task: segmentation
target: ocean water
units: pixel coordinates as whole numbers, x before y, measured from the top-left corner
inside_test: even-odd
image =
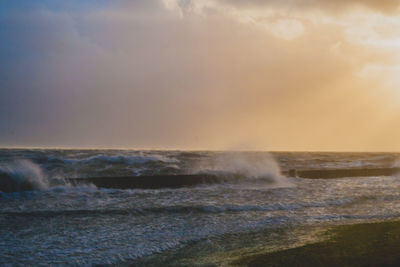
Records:
[[[313,241],[316,232],[332,225],[396,219],[400,217],[400,177],[395,176],[359,177],[332,179],[308,179],[285,177],[282,173],[290,169],[360,168],[397,167],[399,154],[373,153],[208,152],[169,151],[87,150],[28,150],[2,149],[0,153],[0,185],[5,183],[12,184],[13,192],[0,192],[0,265],[77,265],[82,266],[105,265],[150,265],[160,263],[175,265],[229,265],[229,259],[257,251],[276,250]],[[225,177],[224,182],[187,187],[150,189],[113,189],[99,188],[90,184],[72,186],[66,178],[114,177],[121,176],[143,176],[193,174],[212,174]],[[245,178],[230,182],[229,177],[238,175]],[[30,190],[23,190],[28,183]]]

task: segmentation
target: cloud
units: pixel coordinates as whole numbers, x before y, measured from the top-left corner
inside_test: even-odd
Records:
[[[385,1],[379,0],[251,0],[247,1],[235,0],[220,0],[221,3],[231,6],[234,6],[240,8],[263,8],[272,6],[273,7],[280,7],[292,9],[318,9],[326,11],[336,11],[348,8],[352,8],[356,6],[363,6],[375,10],[379,12],[388,13],[397,13],[399,8],[400,2],[399,0],[389,0]]]
[[[373,79],[360,75],[368,64],[386,66],[392,64],[393,51],[364,45],[369,35],[361,34],[354,40],[348,38],[352,17],[346,21],[329,18],[320,23],[316,23],[300,12],[287,13],[267,8],[256,12],[240,10],[238,3],[209,1],[122,1],[81,6],[80,2],[60,9],[45,2],[35,7],[12,7],[6,15],[0,17],[0,39],[8,41],[0,43],[0,126],[0,145],[75,146],[222,149],[245,143],[260,149],[332,149],[336,148],[363,149],[370,140],[383,135],[379,132],[386,117],[380,103],[391,98],[384,94],[375,94],[374,88],[382,82],[376,74]],[[385,133],[389,144],[393,135]]]

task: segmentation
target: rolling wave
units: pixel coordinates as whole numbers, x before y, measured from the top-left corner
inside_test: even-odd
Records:
[[[29,160],[18,160],[10,162],[0,162],[0,191],[7,192],[13,192],[35,190],[41,190],[60,185],[74,185],[91,184],[103,188],[128,189],[144,189],[177,188],[204,184],[245,183],[267,184],[282,187],[290,184],[280,172],[279,166],[272,157],[257,158],[234,154],[229,154],[198,163],[196,162],[185,166],[185,171],[176,174],[175,170],[180,170],[180,166],[170,165],[179,162],[177,158],[160,155],[125,155],[121,154],[113,155],[98,154],[93,156],[80,158],[58,157],[51,157],[41,165]],[[145,172],[132,172],[131,168],[146,168],[152,170]],[[63,162],[61,166],[59,161]]]
[[[87,210],[55,210],[33,211],[10,211],[0,212],[0,215],[43,217],[66,216],[111,215],[137,215],[155,213],[175,213],[179,214],[208,213],[212,214],[221,213],[257,212],[269,212],[285,210],[286,211],[296,210],[306,208],[312,208],[347,205],[353,203],[355,199],[340,199],[338,200],[329,200],[318,202],[309,202],[286,204],[257,205],[202,205],[188,206],[182,205],[158,207],[131,208],[127,209],[109,209]]]
[[[84,158],[56,158],[53,160],[59,160],[66,164],[90,164],[92,165],[109,163],[110,164],[125,164],[129,165],[138,164],[143,164],[151,162],[157,162],[172,163],[179,162],[175,159],[159,155],[148,156],[130,155],[109,155],[102,154]]]
[[[49,186],[63,183],[63,179],[49,179],[43,172],[39,165],[35,164],[28,160],[18,160],[6,163],[0,164],[0,191],[7,192],[27,191],[34,190],[40,190],[47,189]]]

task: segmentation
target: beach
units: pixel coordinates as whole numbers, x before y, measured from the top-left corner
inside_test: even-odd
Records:
[[[234,266],[333,266],[398,266],[400,263],[400,221],[394,221],[392,222],[385,222],[337,226],[332,228],[326,232],[329,236],[326,240],[290,249],[268,253],[244,257],[231,263]]]
[[[271,233],[265,232],[252,233],[239,236],[244,241],[240,249],[227,246],[224,251],[212,252],[208,255],[195,252],[201,250],[201,245],[190,245],[172,254],[166,253],[157,257],[151,257],[145,260],[137,262],[131,266],[153,266],[161,264],[168,266],[397,266],[400,262],[400,220],[381,222],[363,223],[325,227],[305,227],[297,240],[293,239],[291,244],[282,245],[278,250],[271,250]],[[294,232],[288,229],[282,230],[275,233],[287,241],[288,235]],[[233,237],[226,236],[226,242],[231,241]],[[254,242],[261,242],[255,247]]]

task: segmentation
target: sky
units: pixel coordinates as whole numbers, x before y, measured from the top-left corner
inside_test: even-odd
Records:
[[[400,0],[147,0],[90,0],[84,1],[36,0],[1,0],[0,5],[0,147],[62,147],[160,149],[304,151],[400,151]]]

